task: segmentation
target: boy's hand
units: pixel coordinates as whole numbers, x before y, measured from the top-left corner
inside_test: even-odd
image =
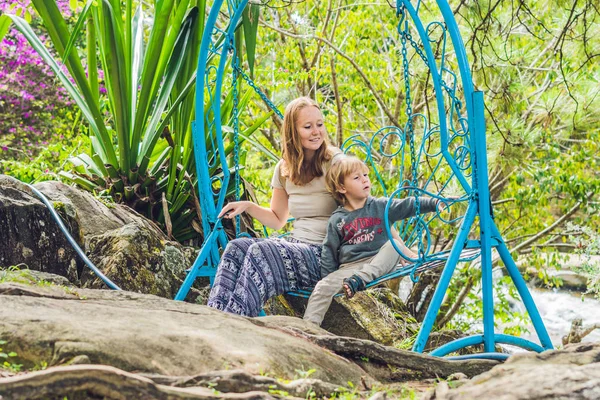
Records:
[[[438,198],[437,206],[438,210],[440,213],[450,209],[451,204],[454,200],[458,200],[459,198],[455,196],[450,196],[452,197],[445,197],[446,201],[439,199]]]

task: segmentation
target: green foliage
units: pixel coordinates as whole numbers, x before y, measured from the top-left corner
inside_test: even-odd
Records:
[[[18,265],[16,266],[10,266],[6,268],[0,267],[0,283],[13,282],[15,283],[32,284],[37,282],[36,278],[34,277],[26,266],[22,265]]]
[[[77,154],[85,148],[89,146],[89,139],[83,135],[74,135],[71,131],[59,136],[54,140],[41,148],[34,157],[25,154],[21,157],[14,158],[10,157],[0,160],[0,174],[7,174],[26,183],[32,183],[49,180],[60,180],[58,172],[62,170],[68,169],[68,160]]]
[[[329,399],[353,400],[369,398],[378,393],[384,393],[388,399],[389,398],[407,400],[414,400],[419,398],[419,394],[407,385],[403,385],[399,387],[395,386],[391,388],[385,385],[375,385],[368,390],[361,390],[355,385],[350,380],[347,384],[347,388],[342,387],[338,388],[336,392],[330,395]]]
[[[600,264],[597,257],[600,256],[600,234],[589,227],[581,226],[570,224],[568,229],[572,232],[569,238],[574,244],[576,248],[576,254],[583,256],[583,263],[579,266],[574,270],[587,278],[587,293],[593,294],[596,298],[600,299]]]
[[[17,363],[16,359],[18,355],[14,352],[11,351],[7,353],[3,351],[3,347],[0,347],[0,361],[2,361],[2,364],[0,364],[0,369],[4,369],[15,373],[20,372],[23,365]],[[0,340],[0,346],[3,346],[7,344],[7,341],[3,340]]]
[[[86,153],[71,157],[74,172],[60,172],[61,176],[90,191],[111,196],[118,202],[124,202],[158,222],[171,235],[182,241],[198,235],[200,217],[194,207],[196,186],[191,129],[195,105],[193,93],[197,58],[204,20],[205,0],[158,3],[154,5],[130,1],[118,2],[109,0],[81,3],[81,10],[71,30],[56,3],[34,0],[34,7],[41,17],[58,58],[48,51],[26,21],[15,15],[7,15],[55,73],[80,110],[89,127],[90,147]],[[256,14],[245,16],[252,19],[244,27],[246,43],[252,50],[255,45]],[[259,124],[250,126],[242,133],[248,138],[268,115],[257,119]],[[100,82],[107,89],[104,97],[100,92]],[[231,108],[225,107],[225,114],[231,114]],[[61,68],[64,61],[68,74]],[[251,65],[255,56],[249,55]],[[154,22],[147,27],[149,18]]]

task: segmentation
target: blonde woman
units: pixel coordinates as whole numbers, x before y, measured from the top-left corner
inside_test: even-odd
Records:
[[[290,102],[286,108],[282,128],[282,160],[276,165],[271,183],[272,195],[269,208],[249,201],[230,202],[221,210],[220,215],[228,219],[245,212],[266,226],[275,229],[281,229],[286,223],[290,214],[295,218],[291,234],[284,239],[276,238],[263,239],[243,238],[232,240],[223,253],[208,301],[210,307],[240,315],[257,316],[265,303],[270,297],[292,290],[312,287],[320,280],[320,256],[328,219],[337,206],[336,202],[325,186],[324,176],[330,165],[341,152],[337,148],[330,146],[323,115],[318,105],[311,98],[301,97]]]

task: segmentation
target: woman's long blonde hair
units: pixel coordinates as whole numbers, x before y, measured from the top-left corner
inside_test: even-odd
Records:
[[[281,131],[282,139],[282,157],[284,161],[281,166],[281,172],[282,176],[287,178],[296,185],[305,185],[317,177],[323,176],[324,173],[323,164],[331,159],[333,151],[330,147],[328,136],[325,136],[322,144],[315,154],[312,160],[305,162],[304,156],[304,152],[296,126],[299,112],[306,107],[315,107],[320,110],[318,104],[313,100],[307,97],[300,97],[290,102],[285,109],[284,118]]]

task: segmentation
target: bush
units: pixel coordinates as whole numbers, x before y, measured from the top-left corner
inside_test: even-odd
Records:
[[[54,156],[59,156],[62,152],[56,147],[57,141],[66,141],[68,147],[70,140],[78,130],[74,123],[77,118],[68,95],[55,77],[52,71],[29,44],[23,35],[12,27],[0,44],[0,133],[0,173],[11,173],[23,166],[26,170],[30,163],[35,163],[41,153],[46,153],[42,158],[47,159],[47,164],[37,166],[49,171],[60,164]],[[19,14],[29,18],[29,0],[13,1],[0,0],[0,11]],[[58,1],[59,6],[69,16],[70,12],[67,1]],[[38,175],[40,171],[30,174],[30,179]],[[36,18],[32,19],[32,26],[36,28]],[[49,151],[48,146],[53,144],[54,149]],[[47,38],[42,35],[42,39],[45,43]]]

